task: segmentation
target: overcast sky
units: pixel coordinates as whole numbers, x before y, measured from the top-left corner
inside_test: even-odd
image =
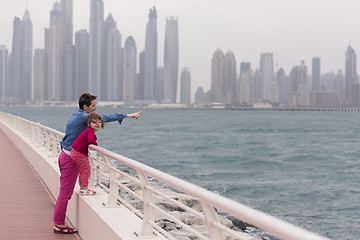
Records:
[[[111,13],[117,23],[118,28],[122,35],[122,46],[128,36],[132,35],[136,42],[138,53],[144,50],[145,31],[148,20],[149,9],[156,5],[158,16],[157,22],[158,32],[158,65],[163,66],[163,53],[165,33],[165,20],[167,16],[177,16],[179,28],[179,74],[183,67],[187,66],[191,72],[193,94],[200,85],[206,92],[210,87],[211,58],[214,52],[218,48],[226,52],[230,50],[234,53],[237,63],[237,74],[239,74],[239,66],[241,62],[250,62],[253,70],[259,67],[260,56],[262,52],[274,52],[275,70],[283,66],[287,75],[294,65],[299,65],[303,59],[308,67],[308,73],[311,74],[311,59],[316,56],[321,57],[321,74],[331,71],[336,72],[340,69],[344,69],[346,48],[350,44],[358,55],[360,51],[360,0],[354,0],[104,0],[105,18]],[[11,44],[13,29],[12,25],[14,16],[22,17],[27,5],[33,24],[33,48],[44,48],[44,28],[49,26],[49,16],[54,0],[0,0],[0,45],[5,45],[11,53]],[[81,29],[89,29],[90,0],[73,0],[74,8],[73,16],[74,26],[74,33]]]

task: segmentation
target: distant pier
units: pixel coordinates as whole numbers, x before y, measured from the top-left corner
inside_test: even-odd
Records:
[[[360,110],[360,108],[297,108],[299,107],[294,108],[290,107],[272,108],[262,108],[244,107],[234,107],[230,108],[226,108],[224,109],[241,110],[263,110],[282,111],[312,111],[331,112],[359,112]]]

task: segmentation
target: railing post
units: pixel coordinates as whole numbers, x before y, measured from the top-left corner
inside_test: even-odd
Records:
[[[35,124],[31,126],[31,138],[32,142],[38,146],[39,137],[38,137],[39,135],[40,123],[33,123]]]
[[[117,197],[119,193],[119,186],[115,183],[114,183],[117,179],[117,175],[115,171],[114,170],[115,168],[111,158],[107,157],[108,156],[103,156],[106,162],[108,168],[109,176],[109,194],[108,199],[106,205],[108,207],[114,207],[118,206],[117,203]]]
[[[204,202],[200,201],[199,201],[205,217],[206,224],[208,229],[209,237],[210,240],[224,240],[224,237],[222,231],[218,228],[215,227],[211,224],[214,222],[218,222],[219,220],[217,213],[215,211],[214,207]]]
[[[89,163],[91,168],[95,168],[93,159],[93,155],[97,153],[96,152],[92,150],[89,149],[88,152],[88,157]],[[96,172],[96,171],[91,170],[91,174],[89,180],[89,185],[90,187],[94,187],[95,185],[95,180],[93,179],[97,179]]]
[[[144,173],[137,170],[137,172],[139,179],[142,184],[143,197],[144,201],[144,212],[142,224],[140,232],[141,237],[142,236],[147,236],[152,235],[154,227],[149,223],[155,221],[155,213],[154,209],[150,206],[150,203],[155,204],[155,201],[152,193],[150,189],[144,187],[150,185],[149,181],[147,177]]]

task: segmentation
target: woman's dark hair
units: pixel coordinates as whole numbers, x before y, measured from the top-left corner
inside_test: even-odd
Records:
[[[83,110],[85,104],[88,108],[90,106],[92,101],[95,100],[96,100],[97,96],[92,95],[89,93],[83,93],[79,98],[79,107],[82,111]]]
[[[101,115],[97,113],[93,112],[92,112],[88,114],[88,119],[87,126],[90,127],[91,127],[91,122],[96,122],[98,120],[102,121],[101,122],[101,127],[104,128],[104,122]]]

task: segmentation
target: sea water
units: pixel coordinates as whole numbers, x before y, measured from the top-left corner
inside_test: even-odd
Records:
[[[144,109],[140,119],[125,119],[121,125],[117,123],[107,123],[104,128],[97,133],[99,146],[128,157],[237,201],[311,231],[332,239],[344,239],[351,240],[360,239],[360,112],[273,111],[196,110],[156,110]],[[1,110],[64,132],[68,117],[76,108],[23,107],[2,107]],[[101,108],[96,111],[102,114],[117,112],[130,113],[142,109],[117,109]]]

